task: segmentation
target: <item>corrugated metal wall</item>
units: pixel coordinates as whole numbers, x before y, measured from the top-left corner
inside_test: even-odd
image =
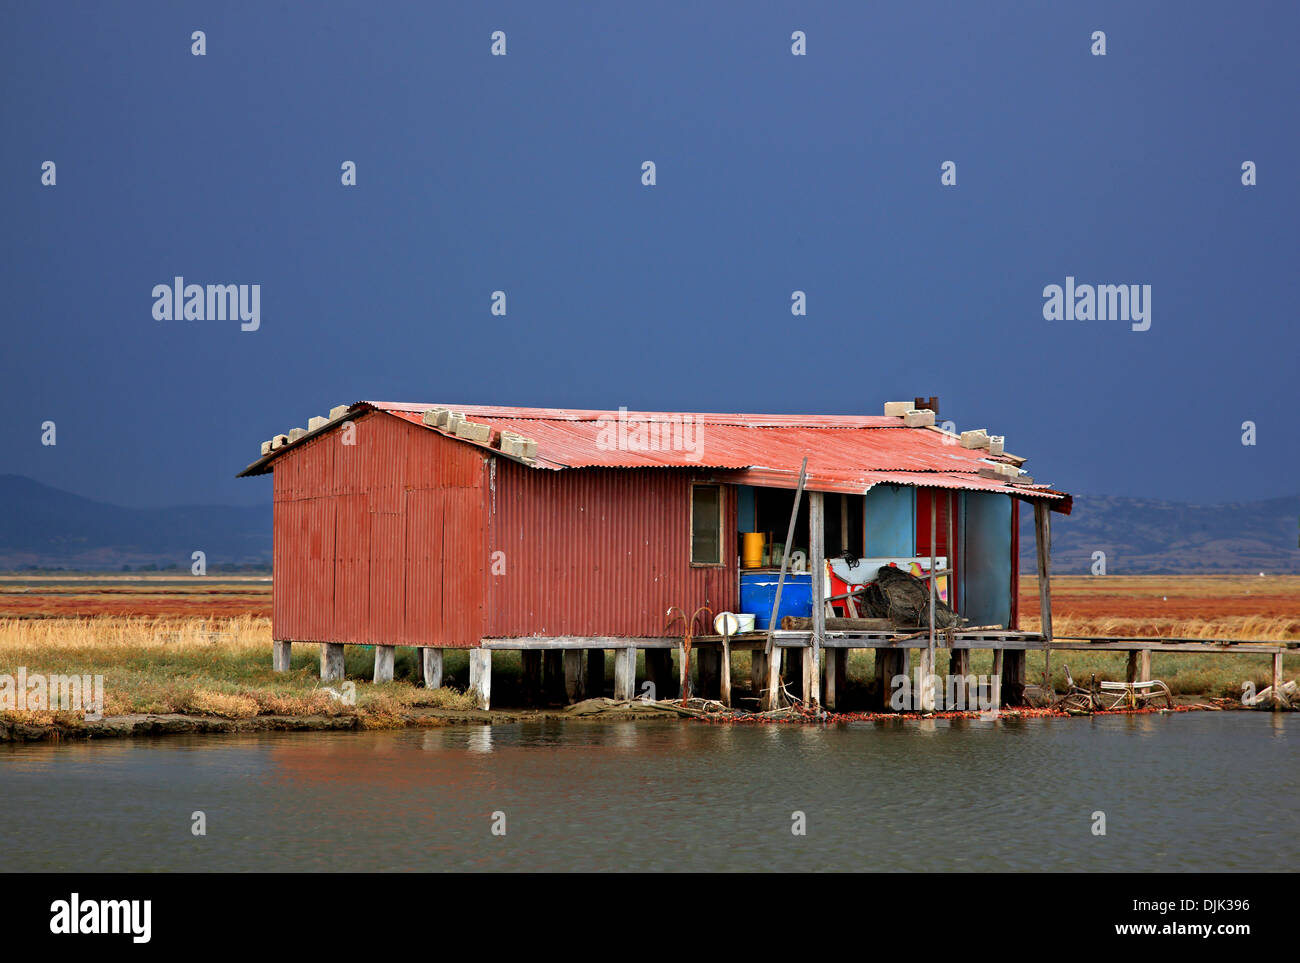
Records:
[[[709,605],[715,613],[737,605],[738,583],[735,486],[724,486],[723,567],[692,567],[689,561],[691,472],[671,469],[630,470],[578,469],[559,472],[537,471],[500,459],[489,517],[489,547],[503,553],[504,572],[488,575],[488,636],[665,636],[665,610],[676,604],[689,614],[701,605]]]
[[[488,457],[478,449],[451,441],[386,414],[376,413],[357,418],[349,435],[346,427],[325,433],[279,459],[274,468],[274,535],[273,636],[283,640],[392,644],[435,644],[448,647],[476,646],[483,635],[483,569]]]

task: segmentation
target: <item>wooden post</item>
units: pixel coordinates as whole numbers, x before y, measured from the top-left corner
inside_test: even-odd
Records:
[[[278,672],[285,672],[289,671],[291,654],[291,641],[273,641],[273,671]]]
[[[1004,667],[1004,651],[1001,647],[993,651],[993,660],[991,684],[990,702],[996,712],[1002,706],[1001,690],[1001,678]]]
[[[710,645],[693,647],[692,652],[697,665],[698,696],[709,699],[715,699],[719,697],[720,655],[719,650]]]
[[[967,683],[967,678],[970,674],[970,649],[955,648],[950,651],[949,676],[955,677],[958,681],[953,691],[958,701],[958,706],[945,706],[949,709],[958,708],[969,710],[972,706],[973,694]],[[945,687],[945,701],[950,688]]]
[[[1126,670],[1126,682],[1131,683],[1138,681],[1138,650],[1129,650],[1127,659]]]
[[[819,683],[817,676],[817,659],[814,650],[815,643],[810,642],[810,644],[800,649],[801,662],[802,692],[805,705],[814,706],[818,703],[817,695]]]
[[[891,709],[891,698],[894,692],[893,683],[896,677],[908,675],[909,666],[908,650],[895,648],[880,648],[875,650],[877,687],[879,692],[878,708],[883,711]]]
[[[1050,590],[1050,557],[1051,553],[1050,512],[1048,505],[1042,501],[1035,501],[1034,508],[1037,555],[1037,568],[1039,585],[1041,633],[1045,641],[1045,671],[1049,692],[1051,691],[1051,652],[1050,643],[1053,637]]]
[[[1272,655],[1272,689],[1273,695],[1272,706],[1274,711],[1280,711],[1288,700],[1282,690],[1283,682],[1283,654],[1280,650]]]
[[[929,583],[930,592],[929,619],[929,631],[927,647],[921,661],[921,707],[926,711],[933,711],[935,707],[932,680],[936,659],[935,608],[937,596],[936,562],[937,518],[937,490],[930,489],[930,552]]]
[[[374,668],[373,681],[377,683],[392,682],[394,671],[395,647],[390,645],[383,645],[375,644],[374,649]]]
[[[806,479],[807,457],[802,460],[801,468],[788,527],[787,537],[770,618],[765,650],[769,660],[769,686],[764,695],[763,710],[771,710],[779,707],[780,693],[775,641],[774,633],[779,627],[779,613],[784,581],[788,565],[799,506]],[[683,668],[683,680],[686,681],[686,672]],[[683,699],[687,698],[683,687]]]
[[[344,648],[342,643],[322,643],[320,647],[320,675],[322,681],[335,681],[344,679]]]
[[[1004,654],[1001,685],[1005,704],[1009,706],[1020,706],[1024,704],[1024,693],[1027,674],[1026,668],[1027,662],[1027,654],[1026,650],[1007,649]]]
[[[484,710],[490,709],[491,677],[491,664],[492,650],[483,648],[469,649],[469,687],[477,708]]]
[[[761,700],[763,691],[767,683],[768,658],[765,652],[755,649],[750,652],[751,661],[750,672],[750,682],[754,695]]]
[[[521,658],[523,698],[526,704],[532,705],[540,701],[542,692],[542,651],[537,649],[527,649],[520,652]]]
[[[565,649],[563,653],[563,668],[566,698],[570,704],[579,701],[585,696],[586,688],[586,662],[583,651],[579,649]]]
[[[652,695],[655,700],[667,699],[672,697],[672,652],[668,649],[646,649],[645,654],[645,666],[647,679],[652,687]]]
[[[769,637],[769,647],[764,656],[766,676],[766,684],[760,692],[760,707],[767,712],[780,707],[780,686],[782,653],[780,649],[771,644],[771,637]]]
[[[634,645],[615,650],[615,663],[614,696],[615,700],[632,700],[635,696],[635,674],[637,649]]]
[[[820,674],[821,648],[825,635],[825,601],[826,591],[824,538],[825,540],[824,494],[818,490],[809,493],[810,564],[812,572],[812,611],[813,627],[811,644],[809,648],[809,664],[804,674],[805,682],[805,701],[814,706],[820,703]]]
[[[425,688],[436,689],[443,686],[443,666],[444,654],[442,648],[422,647],[420,651],[423,668],[423,677]]]
[[[603,696],[605,683],[606,665],[605,653],[604,649],[586,649],[587,657],[587,695],[591,698],[598,698]]]
[[[720,700],[725,707],[731,707],[732,703],[731,696],[731,658],[730,635],[724,635],[721,645]]]
[[[684,702],[691,697],[690,660],[684,642],[678,646],[679,660],[679,697]]]
[[[1151,680],[1151,653],[1150,649],[1142,649],[1140,655],[1140,677],[1139,681],[1145,682]]]
[[[564,665],[563,650],[555,649],[544,649],[543,654],[543,696],[546,704],[562,703],[566,701],[566,691],[564,675]]]

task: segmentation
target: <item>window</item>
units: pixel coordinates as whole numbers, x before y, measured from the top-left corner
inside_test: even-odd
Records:
[[[691,563],[697,565],[722,565],[722,491],[720,485],[697,484],[692,486],[691,523]]]

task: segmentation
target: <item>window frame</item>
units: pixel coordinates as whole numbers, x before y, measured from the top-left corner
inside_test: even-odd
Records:
[[[698,481],[692,480],[690,484],[688,510],[689,521],[687,534],[689,563],[691,568],[726,568],[725,534],[726,514],[725,508],[726,487],[723,483],[714,481]],[[716,488],[718,494],[717,501],[717,531],[718,561],[697,561],[694,554],[695,532],[695,490],[700,487]]]

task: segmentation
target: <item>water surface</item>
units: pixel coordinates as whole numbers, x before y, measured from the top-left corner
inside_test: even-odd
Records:
[[[6,870],[126,871],[623,870],[1282,870],[1296,867],[1300,853],[1300,718],[1262,713],[1189,713],[1181,715],[983,722],[892,722],[832,728],[713,726],[691,723],[539,723],[429,730],[161,738],[0,747],[0,837]],[[206,814],[207,836],[191,834],[193,812]],[[1105,813],[1106,836],[1092,834],[1095,812]],[[807,835],[791,833],[802,812]]]

